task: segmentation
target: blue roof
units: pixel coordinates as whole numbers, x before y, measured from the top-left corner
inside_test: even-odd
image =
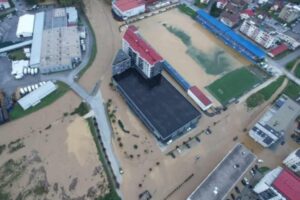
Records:
[[[248,40],[247,40],[241,36],[236,33],[231,29],[215,18],[209,15],[209,14],[204,11],[200,9],[200,10],[197,11],[197,14],[207,21],[211,24],[212,24],[222,32],[227,35],[245,48],[253,54],[259,58],[261,58],[261,59],[265,57],[265,52]]]
[[[204,11],[200,9],[200,10],[197,11],[198,16],[199,15],[206,20],[218,28],[220,31],[225,32],[231,31],[231,29],[227,26],[220,22],[215,18],[210,15]]]
[[[190,88],[190,84],[173,68],[167,61],[164,61],[164,68],[177,82],[178,83],[179,83],[181,87],[183,87],[184,90],[188,90]]]

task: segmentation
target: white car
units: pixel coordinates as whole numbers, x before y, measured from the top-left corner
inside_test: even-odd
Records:
[[[28,91],[27,87],[22,88],[24,89],[24,93],[27,93]]]
[[[33,91],[32,90],[30,86],[27,87],[28,91],[29,92]]]
[[[28,74],[28,68],[26,67],[24,67],[23,72],[25,75]]]

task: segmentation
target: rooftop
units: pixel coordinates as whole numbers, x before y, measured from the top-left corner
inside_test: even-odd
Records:
[[[116,0],[114,3],[117,8],[123,12],[127,11],[145,4],[144,0]]]
[[[212,103],[204,93],[196,86],[192,86],[190,89],[193,94],[206,106],[210,105]]]
[[[270,51],[270,55],[271,53],[274,57],[282,53],[287,50],[288,50],[288,46],[284,44],[282,44],[274,48]]]
[[[113,77],[118,84],[122,91],[126,93],[127,97],[132,101],[130,103],[135,105],[138,109],[147,119],[159,132],[162,138],[166,138],[170,136],[173,132],[180,128],[192,120],[200,116],[199,111],[186,99],[177,91],[175,87],[170,84],[162,75],[158,75],[151,79],[146,79],[141,76],[135,69],[130,69],[120,74]]]
[[[279,175],[273,183],[273,186],[282,194],[288,199],[291,200],[299,200],[300,194],[300,178],[297,176],[292,172],[287,169],[283,169]]]
[[[232,189],[236,183],[248,169],[256,160],[256,156],[244,146],[241,144],[236,144],[234,148],[230,151],[216,167],[205,179],[198,187],[188,198],[188,200],[205,200],[220,200],[226,197],[228,192]]]
[[[141,57],[147,61],[152,65],[158,62],[163,60],[163,58],[146,42],[137,32],[137,28],[134,26],[129,26],[125,33],[123,37],[130,45],[135,51],[139,53]]]

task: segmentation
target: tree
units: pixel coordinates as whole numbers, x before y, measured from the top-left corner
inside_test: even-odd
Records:
[[[62,5],[63,6],[65,6],[78,5],[82,4],[82,1],[80,0],[58,0],[58,3]]]

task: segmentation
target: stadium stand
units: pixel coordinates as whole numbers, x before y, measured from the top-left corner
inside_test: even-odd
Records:
[[[219,21],[202,10],[199,10],[197,13],[196,21],[201,24],[207,29],[213,33],[219,38],[228,46],[229,46],[234,49],[247,58],[253,62],[260,62],[265,59],[266,54],[258,47],[252,43],[236,33],[231,29]]]

